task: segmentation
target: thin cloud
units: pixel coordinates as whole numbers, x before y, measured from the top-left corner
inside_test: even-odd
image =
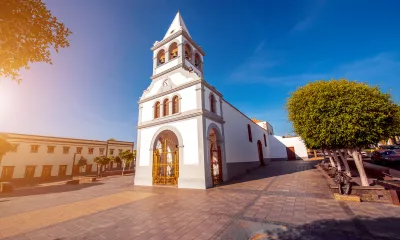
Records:
[[[290,31],[290,33],[301,32],[310,29],[314,24],[315,20],[315,16],[311,16],[296,23]]]
[[[283,61],[282,53],[265,49],[265,41],[261,41],[257,46],[250,57],[245,60],[244,63],[238,66],[229,77],[229,79],[238,82],[249,81],[253,82],[262,77],[268,75],[270,69],[280,65]]]
[[[308,12],[305,17],[296,23],[295,22],[294,26],[290,29],[289,34],[292,34],[305,31],[313,27],[318,17],[321,13],[326,4],[326,0],[317,0],[307,9],[307,13]]]
[[[370,84],[379,85],[385,90],[391,90],[398,94],[393,94],[394,100],[400,101],[399,93],[400,89],[397,84],[400,73],[400,60],[399,56],[393,53],[381,53],[375,56],[343,64],[338,66],[331,71],[326,73],[305,73],[294,75],[274,77],[256,76],[255,78],[251,77],[247,78],[248,82],[270,85],[298,86],[303,85],[311,81],[326,79],[345,77],[350,80],[354,80],[366,82]],[[274,108],[264,107],[268,110],[260,111],[260,106],[268,106],[268,102],[262,103],[259,102],[258,105],[246,105],[239,109],[246,109],[244,112],[249,116],[264,120],[270,122],[274,128],[276,135],[282,135],[286,133],[290,133],[292,129],[291,123],[287,120],[287,113],[283,102],[282,105]],[[286,92],[282,98],[288,97]],[[242,105],[239,103],[235,105]]]
[[[400,75],[400,60],[395,53],[381,53],[375,56],[347,63],[334,67],[332,71],[323,73],[314,71],[301,73],[292,75],[271,76],[268,71],[254,71],[255,67],[252,68],[248,67],[259,63],[257,62],[248,62],[231,75],[231,82],[244,83],[242,82],[269,85],[278,85],[291,86],[302,85],[315,80],[338,78],[344,77],[352,80],[365,81],[371,84],[387,85],[393,85],[397,81]],[[275,66],[273,61],[266,61],[264,70],[272,70]],[[247,66],[247,70],[243,68]]]

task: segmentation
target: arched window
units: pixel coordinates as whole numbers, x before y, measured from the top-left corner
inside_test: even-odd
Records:
[[[163,116],[165,116],[169,115],[169,100],[167,99],[166,98],[163,102]]]
[[[267,143],[266,136],[264,133],[264,143],[265,147],[267,147]]]
[[[185,44],[185,58],[190,61],[191,61],[192,55],[192,50],[189,44]]]
[[[179,98],[178,96],[174,96],[172,100],[173,104],[172,109],[172,114],[174,114],[179,112]]]
[[[201,59],[198,53],[196,53],[195,56],[195,66],[199,69],[201,69]]]
[[[154,109],[154,118],[159,118],[160,116],[160,102],[157,101],[155,104]]]
[[[249,141],[252,142],[252,135],[251,128],[250,124],[247,125],[248,131],[248,133]]]
[[[164,50],[160,50],[157,55],[157,65],[161,65],[161,64],[165,63],[165,52]]]
[[[210,108],[211,112],[216,113],[216,100],[214,96],[214,94],[210,94]]]
[[[171,44],[169,48],[169,52],[170,56],[169,60],[171,60],[177,57],[178,55],[178,46],[176,42],[175,42]]]

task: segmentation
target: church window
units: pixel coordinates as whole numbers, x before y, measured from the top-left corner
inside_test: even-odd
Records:
[[[195,56],[195,66],[200,69],[201,69],[200,63],[201,61],[201,59],[198,53],[196,53]]]
[[[154,108],[154,118],[159,118],[160,116],[160,102],[156,102]]]
[[[185,44],[185,58],[190,61],[191,61],[192,52],[191,48],[189,44]]]
[[[247,125],[248,131],[248,133],[249,141],[252,142],[252,135],[251,128],[250,124]]]
[[[210,108],[211,112],[216,113],[216,100],[214,96],[214,94],[210,94]]]
[[[264,133],[263,137],[264,135],[264,144],[266,148],[267,146],[266,135]]]
[[[167,116],[169,113],[169,100],[167,99],[165,99],[163,103],[163,116]]]
[[[179,98],[178,96],[174,96],[172,102],[173,100],[172,113],[173,114],[178,113],[179,111]]]
[[[157,56],[158,65],[162,65],[161,64],[165,63],[165,52],[164,50],[160,50],[157,55]]]
[[[177,42],[176,44],[175,42],[171,44],[169,48],[170,56],[170,60],[171,60],[177,57],[178,55],[178,47]]]

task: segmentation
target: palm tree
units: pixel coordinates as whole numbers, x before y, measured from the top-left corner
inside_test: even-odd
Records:
[[[95,157],[93,161],[97,164],[97,169],[99,177],[101,175],[101,171],[102,167],[106,165],[107,164],[109,164],[110,160],[111,159],[105,156],[97,156],[99,157]]]
[[[134,154],[129,150],[126,150],[124,151],[120,153],[119,153],[118,157],[123,161],[123,168],[122,175],[124,175],[124,173],[125,167],[127,163],[131,163],[132,162],[134,158]]]

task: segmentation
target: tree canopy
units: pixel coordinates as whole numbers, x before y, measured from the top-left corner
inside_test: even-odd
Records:
[[[333,158],[338,164],[338,170],[341,170],[338,155],[339,154],[346,168],[346,172],[351,173],[347,162],[347,152],[351,153],[355,162],[363,186],[368,186],[369,184],[362,161],[360,149],[370,144],[375,144],[381,140],[389,138],[393,133],[400,119],[398,118],[400,113],[399,108],[392,100],[390,94],[382,93],[378,87],[372,87],[366,84],[345,79],[333,80],[327,81],[322,80],[310,83],[297,89],[290,97],[287,102],[288,117],[292,123],[294,131],[302,138],[307,147],[312,149],[319,148],[326,149],[332,166],[336,167]]]
[[[294,131],[303,139],[307,147],[313,148],[316,146],[323,148],[352,148],[361,147],[379,142],[379,140],[386,138],[391,135],[392,127],[395,121],[395,116],[398,112],[397,105],[393,103],[390,94],[382,93],[378,87],[372,87],[364,83],[349,81],[345,79],[334,80],[324,81],[324,80],[313,82],[299,88],[293,92],[287,102],[287,107],[289,120],[292,122]]]
[[[54,16],[51,13],[46,7],[42,0],[8,0],[6,1],[0,1],[0,76],[12,78],[10,79],[20,82],[21,80],[18,72],[22,68],[28,69],[30,63],[41,62],[52,64],[51,57],[51,48],[58,52],[60,48],[65,48],[69,46],[68,36],[72,33],[69,29]]]
[[[125,163],[129,163],[133,161],[134,155],[130,150],[124,150],[126,151],[122,151],[119,155],[119,158],[125,162]]]
[[[95,163],[102,166],[108,164],[110,162],[110,158],[109,158],[105,156],[97,156],[99,157],[95,157],[93,160]]]
[[[83,166],[87,165],[87,159],[82,156],[81,156],[77,164],[79,166]]]

